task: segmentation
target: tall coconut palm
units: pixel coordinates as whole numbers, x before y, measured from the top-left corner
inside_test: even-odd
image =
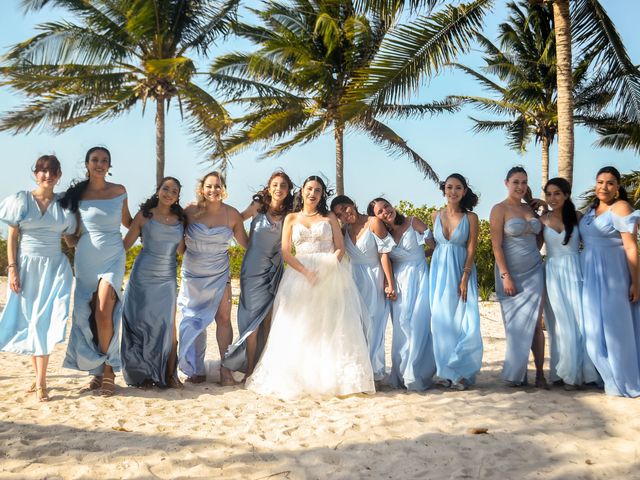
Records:
[[[28,132],[39,126],[49,126],[57,133],[87,121],[110,119],[128,111],[137,104],[151,99],[156,105],[156,182],[164,176],[165,150],[165,113],[172,99],[176,99],[182,113],[186,114],[192,131],[204,148],[213,148],[229,122],[228,114],[215,98],[194,82],[196,67],[190,55],[205,55],[213,41],[227,33],[239,0],[22,0],[25,12],[41,10],[45,6],[59,7],[69,13],[69,18],[38,25],[39,34],[10,48],[4,58],[0,73],[4,78],[4,83],[23,93],[28,99],[21,107],[3,114],[0,120],[0,129],[15,133]]]
[[[457,105],[446,102],[420,105],[381,101],[373,108],[369,103],[349,95],[354,90],[358,90],[362,83],[357,73],[368,67],[392,32],[393,15],[379,15],[374,11],[359,13],[351,0],[295,0],[286,3],[268,2],[262,10],[252,10],[260,21],[259,25],[238,25],[237,34],[255,43],[256,51],[244,53],[234,53],[218,58],[212,67],[211,78],[216,85],[228,87],[236,102],[250,111],[237,119],[238,129],[225,140],[223,154],[231,154],[258,142],[267,146],[264,155],[278,155],[297,145],[312,141],[329,129],[333,130],[336,149],[336,188],[338,193],[344,192],[344,134],[349,129],[364,133],[392,154],[407,156],[425,176],[434,180],[438,178],[431,166],[390,127],[382,122],[386,118],[416,117],[455,109]],[[450,50],[455,32],[433,37],[433,49]],[[430,20],[434,30],[452,21],[449,15]]]

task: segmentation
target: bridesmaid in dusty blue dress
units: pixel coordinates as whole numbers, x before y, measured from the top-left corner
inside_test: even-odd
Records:
[[[496,280],[496,291],[501,307],[506,336],[506,352],[502,378],[513,386],[526,385],[529,350],[533,351],[536,370],[536,387],[541,388],[548,388],[543,369],[544,359],[544,336],[541,323],[542,303],[544,288],[544,276],[542,260],[539,250],[542,240],[541,231],[542,225],[530,206],[522,201],[528,193],[528,178],[525,170],[521,167],[513,167],[508,173],[505,182],[508,192],[508,198],[492,208],[490,216],[491,237],[496,264],[495,274]]]
[[[59,205],[54,189],[62,174],[60,163],[54,155],[44,155],[37,160],[33,170],[38,187],[32,191],[21,191],[0,202],[0,220],[8,224],[7,250],[8,268],[8,294],[5,307],[0,317],[0,351],[31,355],[35,373],[35,380],[27,392],[35,392],[38,401],[48,401],[46,374],[50,354],[56,343],[64,342],[73,276],[67,257],[61,252],[60,236],[73,234],[75,227],[75,219]]]
[[[86,153],[85,162],[88,179],[71,186],[61,199],[61,205],[80,217],[80,230],[75,253],[75,269],[76,281],[74,300],[72,328],[63,367],[89,372],[94,377],[81,388],[81,392],[96,390],[101,396],[112,396],[115,392],[115,374],[120,368],[120,329],[122,306],[122,285],[125,269],[125,255],[120,228],[121,224],[128,228],[132,220],[127,204],[126,189],[121,185],[110,183],[105,180],[111,166],[111,155],[105,147],[93,147]]]
[[[228,249],[233,238],[243,247],[247,247],[248,239],[244,229],[242,217],[236,209],[222,202],[227,197],[224,177],[216,171],[207,174],[199,181],[197,192],[197,202],[186,207],[187,225],[185,233],[186,252],[183,258],[181,287],[178,297],[178,304],[182,317],[179,328],[178,361],[178,368],[187,375],[187,382],[200,383],[206,380],[205,364],[204,359],[206,351],[206,328],[215,319],[217,327],[216,336],[221,358],[223,358],[232,340],[231,311],[230,263]],[[231,371],[226,367],[220,366],[220,383],[224,386],[235,385]]]
[[[541,218],[544,227],[543,234],[546,248],[545,273],[547,300],[544,310],[545,314],[545,322],[550,339],[551,351],[551,375],[564,383],[565,390],[573,390],[585,383],[599,382],[599,377],[595,368],[586,353],[586,338],[584,334],[584,327],[582,307],[582,274],[579,250],[578,214],[571,199],[571,186],[568,181],[562,178],[551,178],[544,187],[547,204],[552,210]]]
[[[240,337],[229,348],[222,365],[233,371],[245,371],[245,378],[251,375],[268,337],[273,303],[278,286],[284,270],[281,248],[282,220],[293,208],[293,183],[284,171],[276,171],[270,177],[265,188],[254,196],[251,205],[242,213],[243,221],[252,218],[250,229],[248,248],[244,256],[240,276],[241,290],[237,318]]]
[[[121,349],[123,375],[126,383],[133,386],[147,387],[154,385],[164,388],[183,388],[177,374],[177,338],[175,324],[177,289],[176,253],[184,251],[184,214],[179,202],[181,183],[173,177],[164,177],[154,195],[142,204],[124,240],[125,249],[129,249],[140,236],[144,245],[133,265],[125,293],[122,319],[123,325]]]
[[[605,392],[610,395],[640,397],[640,291],[638,266],[637,225],[640,221],[640,211],[634,211],[628,202],[625,189],[620,184],[620,173],[613,167],[604,167],[597,173],[595,191],[596,199],[587,213],[582,217],[579,226],[585,249],[582,254],[582,265],[584,281],[582,300],[588,353],[604,382]]]
[[[353,276],[368,314],[368,319],[366,331],[371,362],[375,381],[380,381],[386,376],[385,361],[385,332],[388,318],[390,314],[390,302],[396,299],[393,269],[389,255],[395,243],[382,221],[376,217],[359,214],[353,200],[344,195],[339,195],[331,201],[331,210],[345,227],[344,243],[346,253],[350,261]]]
[[[407,218],[400,214],[383,198],[375,198],[368,206],[367,213],[376,217],[383,221],[389,230],[396,244],[389,254],[392,261],[397,299],[391,306],[391,312],[393,324],[392,351],[392,367],[389,380],[391,386],[410,390],[421,391],[428,389],[432,384],[432,378],[436,370],[431,332],[431,315],[429,301],[429,271],[423,246],[425,242],[433,249],[433,243],[427,225],[413,217]]]
[[[431,260],[430,271],[431,326],[438,379],[440,383],[458,390],[464,390],[475,383],[475,378],[481,367],[483,350],[480,328],[477,277],[474,258],[478,240],[479,224],[477,215],[471,212],[478,201],[478,197],[468,186],[466,180],[461,174],[453,173],[439,186],[447,200],[445,208],[433,214],[434,235],[436,247]]]

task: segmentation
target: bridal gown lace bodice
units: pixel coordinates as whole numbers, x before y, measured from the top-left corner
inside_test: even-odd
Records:
[[[292,228],[292,241],[298,254],[331,253],[335,250],[331,225],[328,221],[320,221],[307,227],[299,223],[294,224]]]

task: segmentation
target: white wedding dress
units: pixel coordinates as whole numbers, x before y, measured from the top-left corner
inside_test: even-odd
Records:
[[[309,269],[318,273],[318,281],[314,286],[300,273],[292,268],[286,268],[274,302],[272,325],[268,340],[263,353],[253,373],[246,382],[246,387],[261,394],[290,399],[307,395],[328,397],[375,391],[372,369],[363,328],[363,306],[347,263],[338,262],[335,256],[331,224],[327,221],[321,221],[308,228],[300,224],[294,224],[292,230],[292,241],[296,250],[296,258]]]

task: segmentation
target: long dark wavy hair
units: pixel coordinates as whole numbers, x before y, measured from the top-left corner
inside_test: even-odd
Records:
[[[79,203],[88,187],[89,183],[89,177],[85,180],[79,181],[77,180],[73,182],[59,200],[60,205],[64,208],[69,210],[74,213],[78,212]],[[107,154],[109,161],[109,165],[111,168],[111,155],[108,149],[100,146],[89,148],[85,156],[85,167],[87,166],[92,153],[96,151],[102,151]],[[87,171],[87,177],[89,176],[88,169]]]
[[[392,204],[389,201],[382,197],[378,197],[370,201],[367,207],[367,215],[371,216],[375,216],[374,207],[377,202],[385,202],[390,205]],[[396,215],[394,219],[394,225],[399,226],[397,225],[402,225],[406,218],[405,216],[396,210]]]
[[[462,211],[465,212],[473,211],[473,209],[478,203],[479,198],[468,185],[465,177],[457,173],[453,173],[446,178],[444,182],[440,182],[439,187],[443,194],[445,193],[445,189],[446,183],[449,179],[453,178],[459,180],[466,192],[461,200],[459,204]]]
[[[330,210],[335,213],[335,209],[338,205],[342,205],[344,204],[353,206],[357,213],[357,207],[354,201],[349,197],[345,195],[337,195],[331,202],[330,206]]]
[[[146,200],[140,204],[140,210],[144,218],[152,218],[153,216],[151,209],[155,208],[159,203],[159,198],[158,193],[167,180],[175,182],[178,187],[180,195],[182,188],[182,186],[179,180],[171,176],[165,176],[161,181],[154,194]],[[170,206],[171,213],[177,216],[179,221],[184,223],[186,220],[186,216],[179,202],[179,196],[175,203]]]
[[[549,180],[544,187],[545,194],[547,192],[547,188],[551,185],[558,187],[562,192],[568,196],[563,205],[561,214],[565,232],[565,236],[562,244],[565,245],[569,242],[574,229],[578,224],[578,220],[575,206],[571,199],[571,184],[565,179],[560,177],[556,177]]]
[[[317,211],[323,216],[327,216],[329,212],[329,209],[327,205],[327,200],[333,193],[333,191],[328,189],[323,178],[319,176],[313,175],[306,178],[300,189],[294,194],[293,209],[294,212],[298,212],[302,210],[303,206],[303,202],[302,193],[306,184],[311,181],[316,181],[322,186],[322,193],[320,201],[318,202]]]
[[[606,173],[613,175],[616,179],[618,183],[619,187],[618,192],[618,196],[614,202],[620,200],[628,201],[628,195],[625,188],[621,183],[621,175],[619,171],[615,167],[611,166],[606,166],[599,169],[596,175],[596,180],[601,174]],[[596,197],[592,204],[592,208],[595,209],[599,206],[600,200]]]
[[[252,198],[253,201],[259,204],[258,212],[264,214],[268,212],[272,199],[269,189],[272,180],[279,177],[283,179],[287,184],[288,188],[288,192],[280,210],[281,211],[275,212],[279,215],[285,215],[289,213],[293,210],[294,196],[293,192],[294,188],[293,182],[285,172],[281,170],[278,170],[272,173],[263,189],[256,193]]]

